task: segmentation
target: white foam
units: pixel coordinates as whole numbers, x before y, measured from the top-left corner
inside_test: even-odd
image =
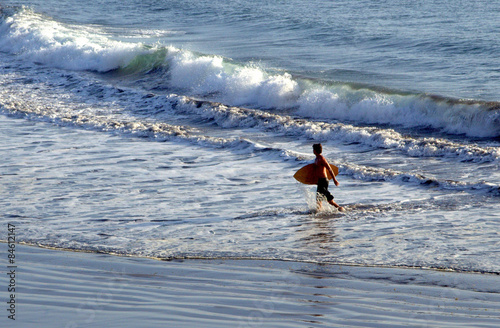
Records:
[[[287,135],[305,137],[320,141],[327,140],[334,140],[349,143],[355,142],[378,148],[397,149],[414,157],[441,156],[456,157],[462,161],[485,162],[500,162],[500,149],[496,147],[483,147],[473,144],[463,144],[439,138],[415,138],[403,135],[391,129],[383,129],[368,127],[358,127],[349,124],[308,121],[297,119],[284,115],[280,115],[258,110],[252,110],[239,107],[230,107],[221,104],[206,102],[201,106],[186,97],[172,95],[166,98],[172,102],[185,105],[174,108],[179,112],[199,115],[207,119],[212,119],[222,127],[257,127],[263,130],[281,132]]]
[[[310,81],[294,78],[289,73],[272,74],[259,67],[250,66],[241,66],[227,62],[224,58],[218,56],[196,55],[192,53],[170,47],[167,57],[171,71],[171,76],[168,82],[169,86],[183,89],[192,94],[211,97],[233,106],[246,106],[270,109],[280,109],[297,108],[294,114],[313,119],[330,119],[369,124],[388,124],[409,127],[429,127],[453,134],[463,134],[479,137],[492,137],[500,135],[500,111],[490,110],[486,104],[445,99],[441,100],[422,95],[407,95],[383,93],[367,89],[354,89],[348,85],[340,85],[320,86]]]
[[[16,108],[13,104],[26,102],[38,95],[39,101],[23,107],[27,111],[50,117],[67,118],[101,126],[108,124],[114,126],[123,121],[135,121],[134,117],[125,118],[116,116],[124,108],[130,113],[136,113],[140,116],[152,117],[152,109],[166,111],[184,116],[200,117],[213,122],[224,128],[257,128],[263,131],[271,131],[293,137],[314,139],[321,142],[331,140],[347,143],[359,143],[376,148],[395,149],[414,157],[434,156],[456,158],[461,161],[482,162],[500,162],[500,148],[481,146],[466,142],[460,143],[438,138],[424,138],[405,136],[391,129],[355,126],[350,124],[321,122],[272,113],[268,111],[227,106],[219,103],[198,101],[188,97],[171,94],[169,96],[149,95],[145,98],[142,91],[134,89],[120,90],[112,86],[83,79],[79,82],[73,78],[69,82],[65,76],[53,75],[51,83],[47,84],[43,75],[40,82],[32,81],[38,86],[32,89],[30,84],[18,85],[16,81],[20,78],[16,72],[12,75],[3,74],[5,85],[2,90],[3,103],[8,107]],[[64,103],[53,110],[48,110],[68,97],[67,91],[64,85],[71,83],[72,93],[80,95],[80,103]],[[222,64],[222,59],[217,61],[206,58],[196,64],[204,63],[212,68]],[[252,76],[258,75],[258,70],[242,71]],[[81,116],[85,113],[85,120],[75,118],[75,108]],[[164,119],[160,116],[156,118],[161,124]],[[177,54],[183,57],[182,51],[178,50]],[[32,72],[33,76],[38,76],[36,72]],[[27,68],[22,68],[27,75]],[[39,89],[43,86],[50,89]],[[193,85],[189,81],[186,86]],[[257,83],[260,79],[256,78]]]
[[[225,102],[237,105],[251,104],[269,108],[270,107],[284,108],[294,104],[294,100],[300,95],[300,89],[297,82],[293,80],[290,74],[286,73],[279,75],[270,75],[261,69],[254,67],[240,66],[228,63],[221,56],[198,56],[193,53],[170,47],[167,60],[171,65],[171,73],[170,86],[187,89],[192,92],[202,95],[220,93]]]
[[[477,182],[467,182],[455,181],[447,179],[440,179],[429,176],[425,176],[418,173],[404,172],[391,169],[371,167],[345,162],[335,162],[341,173],[355,178],[356,179],[366,181],[383,181],[416,185],[430,186],[434,188],[439,188],[443,190],[461,191],[465,192],[482,194],[496,197],[500,196],[500,185],[495,184],[483,181]]]
[[[336,120],[358,123],[397,125],[407,127],[430,127],[449,133],[481,137],[494,137],[500,135],[500,110],[490,110],[487,104],[432,97],[424,95],[401,94],[375,91],[367,88],[354,88],[347,84],[321,84],[305,79],[296,78],[287,72],[272,73],[254,64],[237,64],[217,55],[202,55],[170,46],[145,46],[140,43],[122,42],[111,39],[105,32],[93,27],[64,24],[38,14],[26,7],[15,14],[4,19],[0,26],[0,50],[15,54],[26,60],[54,67],[75,70],[89,70],[103,72],[126,67],[133,60],[142,55],[152,55],[156,65],[163,65],[168,74],[161,76],[162,81],[151,81],[151,85],[162,83],[169,87],[183,90],[186,94],[206,97],[234,106],[244,105],[255,108],[276,109],[296,109],[295,114],[306,118]],[[146,80],[159,78],[156,76],[148,76]]]
[[[288,73],[272,74],[259,67],[251,66],[242,66],[230,63],[222,57],[216,56],[200,55],[170,47],[167,57],[171,71],[171,76],[168,82],[169,86],[179,88],[200,96],[210,96],[232,106],[240,106],[244,105],[268,109],[278,109],[297,108],[294,114],[313,119],[331,119],[361,123],[397,125],[407,127],[429,127],[453,134],[463,134],[479,137],[490,137],[500,135],[500,114],[498,110],[490,110],[487,105],[480,103],[439,99],[422,95],[407,95],[383,93],[367,89],[354,89],[348,85],[340,85],[320,86],[310,81],[294,78]]]
[[[491,110],[481,103],[471,103],[447,100],[437,100],[421,95],[403,95],[378,93],[367,89],[353,90],[349,86],[333,87],[328,88],[324,87],[313,87],[302,94],[298,102],[300,106],[297,113],[306,117],[316,118],[345,120],[364,123],[395,124],[410,127],[429,127],[441,129],[445,132],[455,134],[465,134],[470,136],[487,137],[500,135],[500,114],[498,110]]]
[[[95,28],[65,24],[60,23],[50,19],[27,8],[24,8],[14,15],[3,20],[0,26],[0,51],[16,54],[26,60],[47,65],[54,67],[75,70],[90,70],[104,72],[124,66],[137,55],[145,52],[141,44],[127,43],[111,40]]]

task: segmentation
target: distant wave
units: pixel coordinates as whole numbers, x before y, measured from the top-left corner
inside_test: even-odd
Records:
[[[294,77],[290,73],[262,68],[252,63],[240,64],[219,56],[198,54],[170,46],[154,46],[114,40],[97,28],[85,26],[73,26],[55,21],[26,7],[16,8],[3,9],[0,30],[0,51],[17,55],[24,60],[57,68],[72,70],[87,70],[103,73],[112,71],[131,81],[140,80],[146,89],[163,89],[212,100],[232,106],[244,106],[272,111],[285,109],[296,116],[316,120],[349,122],[353,124],[380,124],[413,128],[430,128],[452,134],[462,134],[473,137],[500,137],[500,103],[453,99],[432,95],[385,91],[364,86]]]

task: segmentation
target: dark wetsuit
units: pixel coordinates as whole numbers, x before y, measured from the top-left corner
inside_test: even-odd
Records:
[[[329,192],[328,187],[329,183],[327,179],[325,178],[320,178],[318,179],[317,188],[317,200],[319,201],[321,197],[322,196],[326,197],[327,200],[330,201],[334,199],[334,196]]]

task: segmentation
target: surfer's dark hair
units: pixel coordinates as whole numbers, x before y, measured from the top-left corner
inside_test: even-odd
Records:
[[[314,152],[318,153],[319,154],[323,153],[322,152],[322,146],[319,142],[318,144],[313,144],[313,148]]]

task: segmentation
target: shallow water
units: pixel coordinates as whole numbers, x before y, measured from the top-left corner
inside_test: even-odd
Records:
[[[18,239],[23,242],[63,248],[162,258],[254,258],[386,266],[426,267],[500,273],[498,220],[500,189],[500,116],[498,108],[498,61],[489,30],[498,29],[497,20],[485,19],[497,10],[494,4],[478,2],[472,7],[442,2],[427,17],[423,8],[410,14],[397,9],[390,18],[377,6],[390,6],[390,0],[373,7],[344,2],[327,12],[322,6],[332,5],[315,1],[317,12],[304,11],[303,6],[245,4],[214,2],[142,2],[106,2],[107,11],[96,5],[88,13],[80,8],[86,4],[68,2],[58,8],[53,1],[33,2],[21,8],[16,1],[2,1],[0,33],[0,156],[0,177],[2,220],[20,225]],[[300,185],[291,178],[295,171],[313,160],[311,144],[322,141],[327,159],[340,168],[340,188],[330,187],[338,203],[347,207],[346,214],[329,208],[316,214],[314,188]],[[454,33],[448,44],[444,34],[433,34],[437,29]],[[368,26],[354,24],[364,18]],[[451,18],[448,6],[457,9]],[[467,14],[471,20],[457,20]],[[455,65],[446,64],[450,56]]]

